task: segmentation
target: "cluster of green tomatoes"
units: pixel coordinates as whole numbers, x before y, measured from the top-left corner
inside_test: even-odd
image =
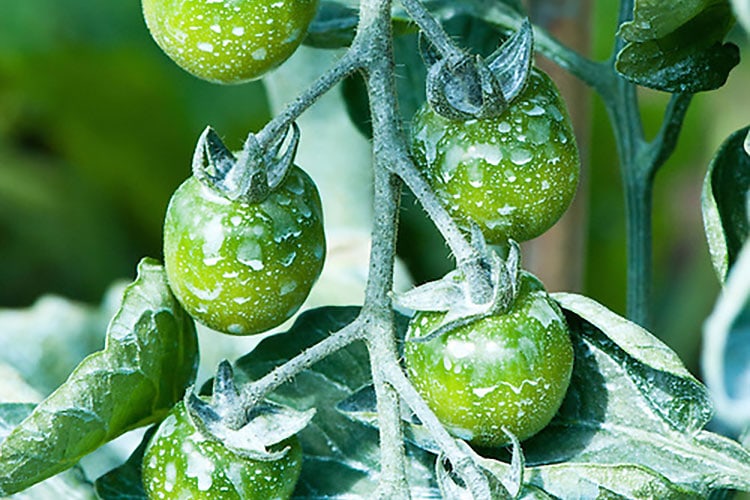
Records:
[[[167,210],[164,231],[164,256],[168,282],[178,300],[195,319],[212,329],[233,335],[255,335],[280,325],[301,307],[322,270],[326,249],[320,197],[312,178],[293,165],[279,184],[261,200],[227,196],[216,184],[193,175],[175,191]],[[563,313],[532,274],[520,272],[515,299],[507,310],[468,323],[426,342],[409,341],[427,335],[441,326],[446,313],[422,310],[411,319],[403,352],[407,375],[444,425],[455,435],[479,446],[497,447],[507,444],[509,431],[523,441],[545,427],[558,410],[569,384],[574,355]],[[455,122],[442,117],[426,105],[412,119],[412,158],[448,212],[465,231],[477,225],[489,244],[505,245],[509,239],[524,241],[540,235],[555,223],[571,203],[578,182],[579,160],[570,120],[554,83],[543,72],[533,69],[524,90],[500,117]],[[143,13],[154,40],[177,64],[200,78],[224,84],[238,83],[258,78],[287,59],[301,43],[316,12],[318,0],[143,0]],[[144,485],[149,498],[289,498],[302,468],[301,447],[295,436],[276,446],[286,452],[279,460],[265,461],[244,457],[199,431],[181,402],[165,419],[149,444],[143,462]]]

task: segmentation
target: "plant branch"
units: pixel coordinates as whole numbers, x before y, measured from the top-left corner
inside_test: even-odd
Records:
[[[425,7],[421,1],[417,0],[400,0],[404,8],[420,29],[440,53],[443,57],[449,60],[458,60],[468,55],[455,44],[439,22],[435,19]]]
[[[648,147],[651,154],[650,160],[644,164],[648,166],[647,176],[653,177],[658,169],[661,167],[672,154],[676,146],[684,121],[686,114],[692,99],[692,94],[673,94],[667,107],[661,127],[657,135]]]
[[[261,378],[243,387],[241,395],[242,401],[245,408],[251,408],[260,402],[271,392],[304,370],[321,360],[356,341],[364,338],[365,330],[361,314],[356,320],[338,331],[279,366]]]
[[[393,285],[398,217],[402,184],[387,166],[389,160],[386,153],[392,142],[402,140],[400,119],[396,106],[395,65],[392,44],[390,0],[364,0],[361,5],[360,18],[360,31],[356,40],[363,40],[370,56],[365,72],[373,126],[374,176],[374,218],[368,279],[365,294],[364,313],[369,323],[366,337],[377,402],[381,454],[380,458],[381,474],[377,497],[384,499],[406,499],[410,497],[406,473],[406,462],[399,395],[386,381],[380,368],[385,363],[398,357],[395,340],[395,323],[390,295]]]
[[[257,135],[258,142],[262,145],[272,144],[297,118],[323,95],[329,91],[338,83],[361,67],[361,48],[354,43],[337,62],[334,66],[324,73],[282,111],[271,120],[265,126]]]
[[[455,439],[447,431],[434,413],[413,386],[397,363],[390,363],[381,367],[387,380],[397,391],[404,401],[411,409],[431,435],[433,439],[457,472],[469,487],[473,497],[478,500],[492,498],[489,485],[483,473],[469,455],[464,452],[458,445]]]
[[[470,283],[473,303],[483,304],[491,300],[493,292],[485,256],[480,254],[469,242],[459,228],[455,221],[449,214],[432,189],[417,169],[403,146],[393,151],[393,162],[398,175],[412,192],[437,228],[450,248],[456,260],[458,268],[462,269]]]

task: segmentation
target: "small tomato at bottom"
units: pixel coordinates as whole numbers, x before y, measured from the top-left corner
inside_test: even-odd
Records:
[[[561,405],[570,382],[573,363],[573,349],[565,319],[557,304],[550,298],[537,278],[525,271],[519,274],[519,293],[508,312],[483,318],[457,328],[427,342],[408,342],[414,338],[428,335],[440,326],[446,313],[418,312],[410,322],[407,332],[404,358],[409,378],[439,419],[451,433],[478,446],[497,447],[509,444],[504,428],[523,440],[537,433],[549,423]]]
[[[272,447],[271,452],[288,448],[286,454],[278,460],[266,461],[250,459],[234,452],[218,441],[204,437],[197,429],[189,418],[184,403],[180,402],[173,409],[160,426],[147,447],[143,461],[143,484],[149,500],[176,499],[268,500],[291,498],[302,467],[302,451],[297,437],[290,438]]]

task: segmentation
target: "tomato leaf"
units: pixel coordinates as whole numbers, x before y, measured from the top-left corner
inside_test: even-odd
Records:
[[[109,325],[105,349],[84,359],[66,381],[7,436],[0,447],[0,494],[14,493],[72,466],[82,457],[108,441],[131,429],[158,421],[183,396],[185,387],[193,381],[197,368],[197,342],[193,321],[182,309],[169,291],[162,266],[150,259],[145,259],[138,265],[138,278],[125,290],[122,306]]]
[[[311,423],[299,433],[304,455],[304,463],[301,476],[294,496],[307,498],[371,498],[378,486],[379,455],[378,432],[371,427],[351,420],[336,409],[337,404],[372,382],[366,347],[363,343],[355,343],[335,353],[302,372],[268,396],[269,400],[301,411],[316,408],[317,412]],[[235,363],[235,379],[238,385],[259,378],[297,354],[353,321],[359,312],[358,308],[327,307],[309,311],[300,316],[288,332],[263,340],[258,347]],[[433,456],[412,447],[408,447],[407,468],[411,488],[415,497],[422,493],[436,495],[437,489],[430,477]],[[405,321],[400,317],[399,326],[401,331],[405,330]]]
[[[107,324],[117,308],[123,287],[118,284],[110,288],[99,308],[74,302],[59,296],[47,295],[40,298],[30,307],[22,309],[0,309],[0,360],[14,367],[31,386],[46,395],[62,384],[73,369],[87,355],[102,348]],[[33,338],[35,342],[29,342],[28,338]]]
[[[36,406],[36,404],[30,403],[0,403],[0,442],[5,439],[12,429],[14,428],[30,415]]]
[[[354,38],[359,20],[357,6],[348,5],[333,1],[321,1],[316,15],[308,28],[307,36],[303,43],[312,47],[328,49],[340,48],[349,46]]]
[[[713,311],[705,322],[702,361],[706,381],[717,408],[717,417],[737,431],[750,426],[750,337],[750,242],[747,242],[739,253]]]
[[[564,462],[578,465],[585,475],[590,463],[611,468],[607,488],[617,491],[617,484],[633,487],[638,478],[627,473],[634,467],[647,470],[647,477],[661,476],[676,489],[685,489],[706,496],[711,490],[725,488],[750,490],[750,454],[736,442],[699,429],[711,417],[706,391],[682,366],[676,356],[657,339],[641,328],[616,315],[590,299],[572,294],[553,294],[567,315],[576,351],[576,360],[570,387],[558,415],[544,431],[524,443],[527,464],[535,466]],[[584,475],[584,480],[596,481],[594,477]],[[526,473],[533,483],[534,473]]]
[[[733,44],[721,42],[734,20],[727,0],[692,0],[675,4],[665,3],[660,0],[636,0],[633,20],[622,25],[618,34],[627,42],[617,56],[616,69],[624,77],[638,84],[659,90],[675,93],[691,93],[716,89],[724,84],[731,69],[739,63],[739,49]]]
[[[599,342],[601,349],[605,349],[614,360],[626,370],[635,387],[656,414],[675,429],[687,432],[692,432],[701,429],[710,419],[712,415],[711,402],[706,388],[687,371],[677,354],[643,328],[613,313],[597,302],[584,296],[573,294],[558,293],[551,296],[560,303],[563,309],[574,313],[592,325],[592,332],[604,332],[603,336],[591,336],[591,341]]]
[[[147,446],[158,426],[152,426],[145,433],[141,442],[124,464],[106,473],[95,481],[95,486],[96,492],[100,499],[105,500],[146,500],[147,498],[142,481],[142,461]]]
[[[702,208],[705,231],[715,272],[721,281],[725,280],[750,232],[750,209],[748,205],[748,193],[750,193],[750,153],[746,151],[744,144],[750,132],[750,126],[734,133],[724,142],[710,163],[703,185],[702,198]]]
[[[542,491],[554,498],[625,498],[630,499],[651,498],[698,499],[697,495],[672,483],[653,471],[643,467],[631,465],[612,465],[593,463],[563,463],[532,467],[525,472],[531,477],[522,491],[523,496]],[[483,459],[483,466],[498,475],[508,470],[508,465],[497,460]]]
[[[378,420],[375,390],[373,384],[364,387],[339,403],[336,408],[350,419],[377,429],[378,425]],[[430,434],[408,408],[405,404],[401,405],[404,437],[407,441],[424,450],[436,455],[440,454],[440,448]]]
[[[74,500],[92,500],[96,498],[92,486],[86,479],[83,472],[77,465],[69,470],[35,485],[22,493],[13,496],[14,500],[54,498],[62,498]],[[0,442],[35,409],[36,404],[18,403],[0,403]]]

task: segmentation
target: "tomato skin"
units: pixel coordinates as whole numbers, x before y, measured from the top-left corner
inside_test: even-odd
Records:
[[[263,201],[255,204],[229,200],[194,177],[189,178],[174,193],[167,210],[164,231],[165,266],[168,282],[177,299],[196,320],[215,330],[234,335],[248,335],[263,332],[280,324],[296,312],[308,296],[323,267],[326,248],[319,194],[312,180],[299,167],[292,167],[284,182]]]
[[[500,117],[479,120],[451,121],[437,114],[426,104],[415,114],[412,124],[412,150],[416,164],[449,212],[463,229],[469,230],[471,221],[478,224],[489,244],[504,244],[509,238],[519,241],[526,241],[540,235],[558,221],[573,200],[578,182],[580,161],[571,122],[557,88],[546,74],[534,68],[530,74],[526,88]]]
[[[275,461],[259,461],[238,455],[218,441],[204,437],[189,420],[184,403],[180,402],[172,410],[150,441],[144,455],[142,473],[144,487],[149,500],[178,499],[266,500],[273,499],[288,499],[292,495],[302,467],[302,450],[298,439],[294,436],[274,446],[273,450],[289,449],[283,457]]]
[[[455,435],[479,446],[500,447],[509,441],[502,428],[506,428],[522,440],[529,438],[547,425],[560,407],[569,384],[573,365],[573,350],[566,322],[558,306],[547,294],[540,282],[531,274],[521,271],[519,293],[510,311],[504,314],[483,318],[455,329],[426,343],[406,342],[404,353],[407,374],[415,387],[445,426]],[[439,327],[445,313],[419,312],[410,321],[405,339],[424,336]]]
[[[305,37],[307,29],[316,12],[318,0],[142,0],[144,17],[152,36],[162,50],[181,67],[199,78],[218,83],[235,84],[257,79],[286,60],[297,48]]]

